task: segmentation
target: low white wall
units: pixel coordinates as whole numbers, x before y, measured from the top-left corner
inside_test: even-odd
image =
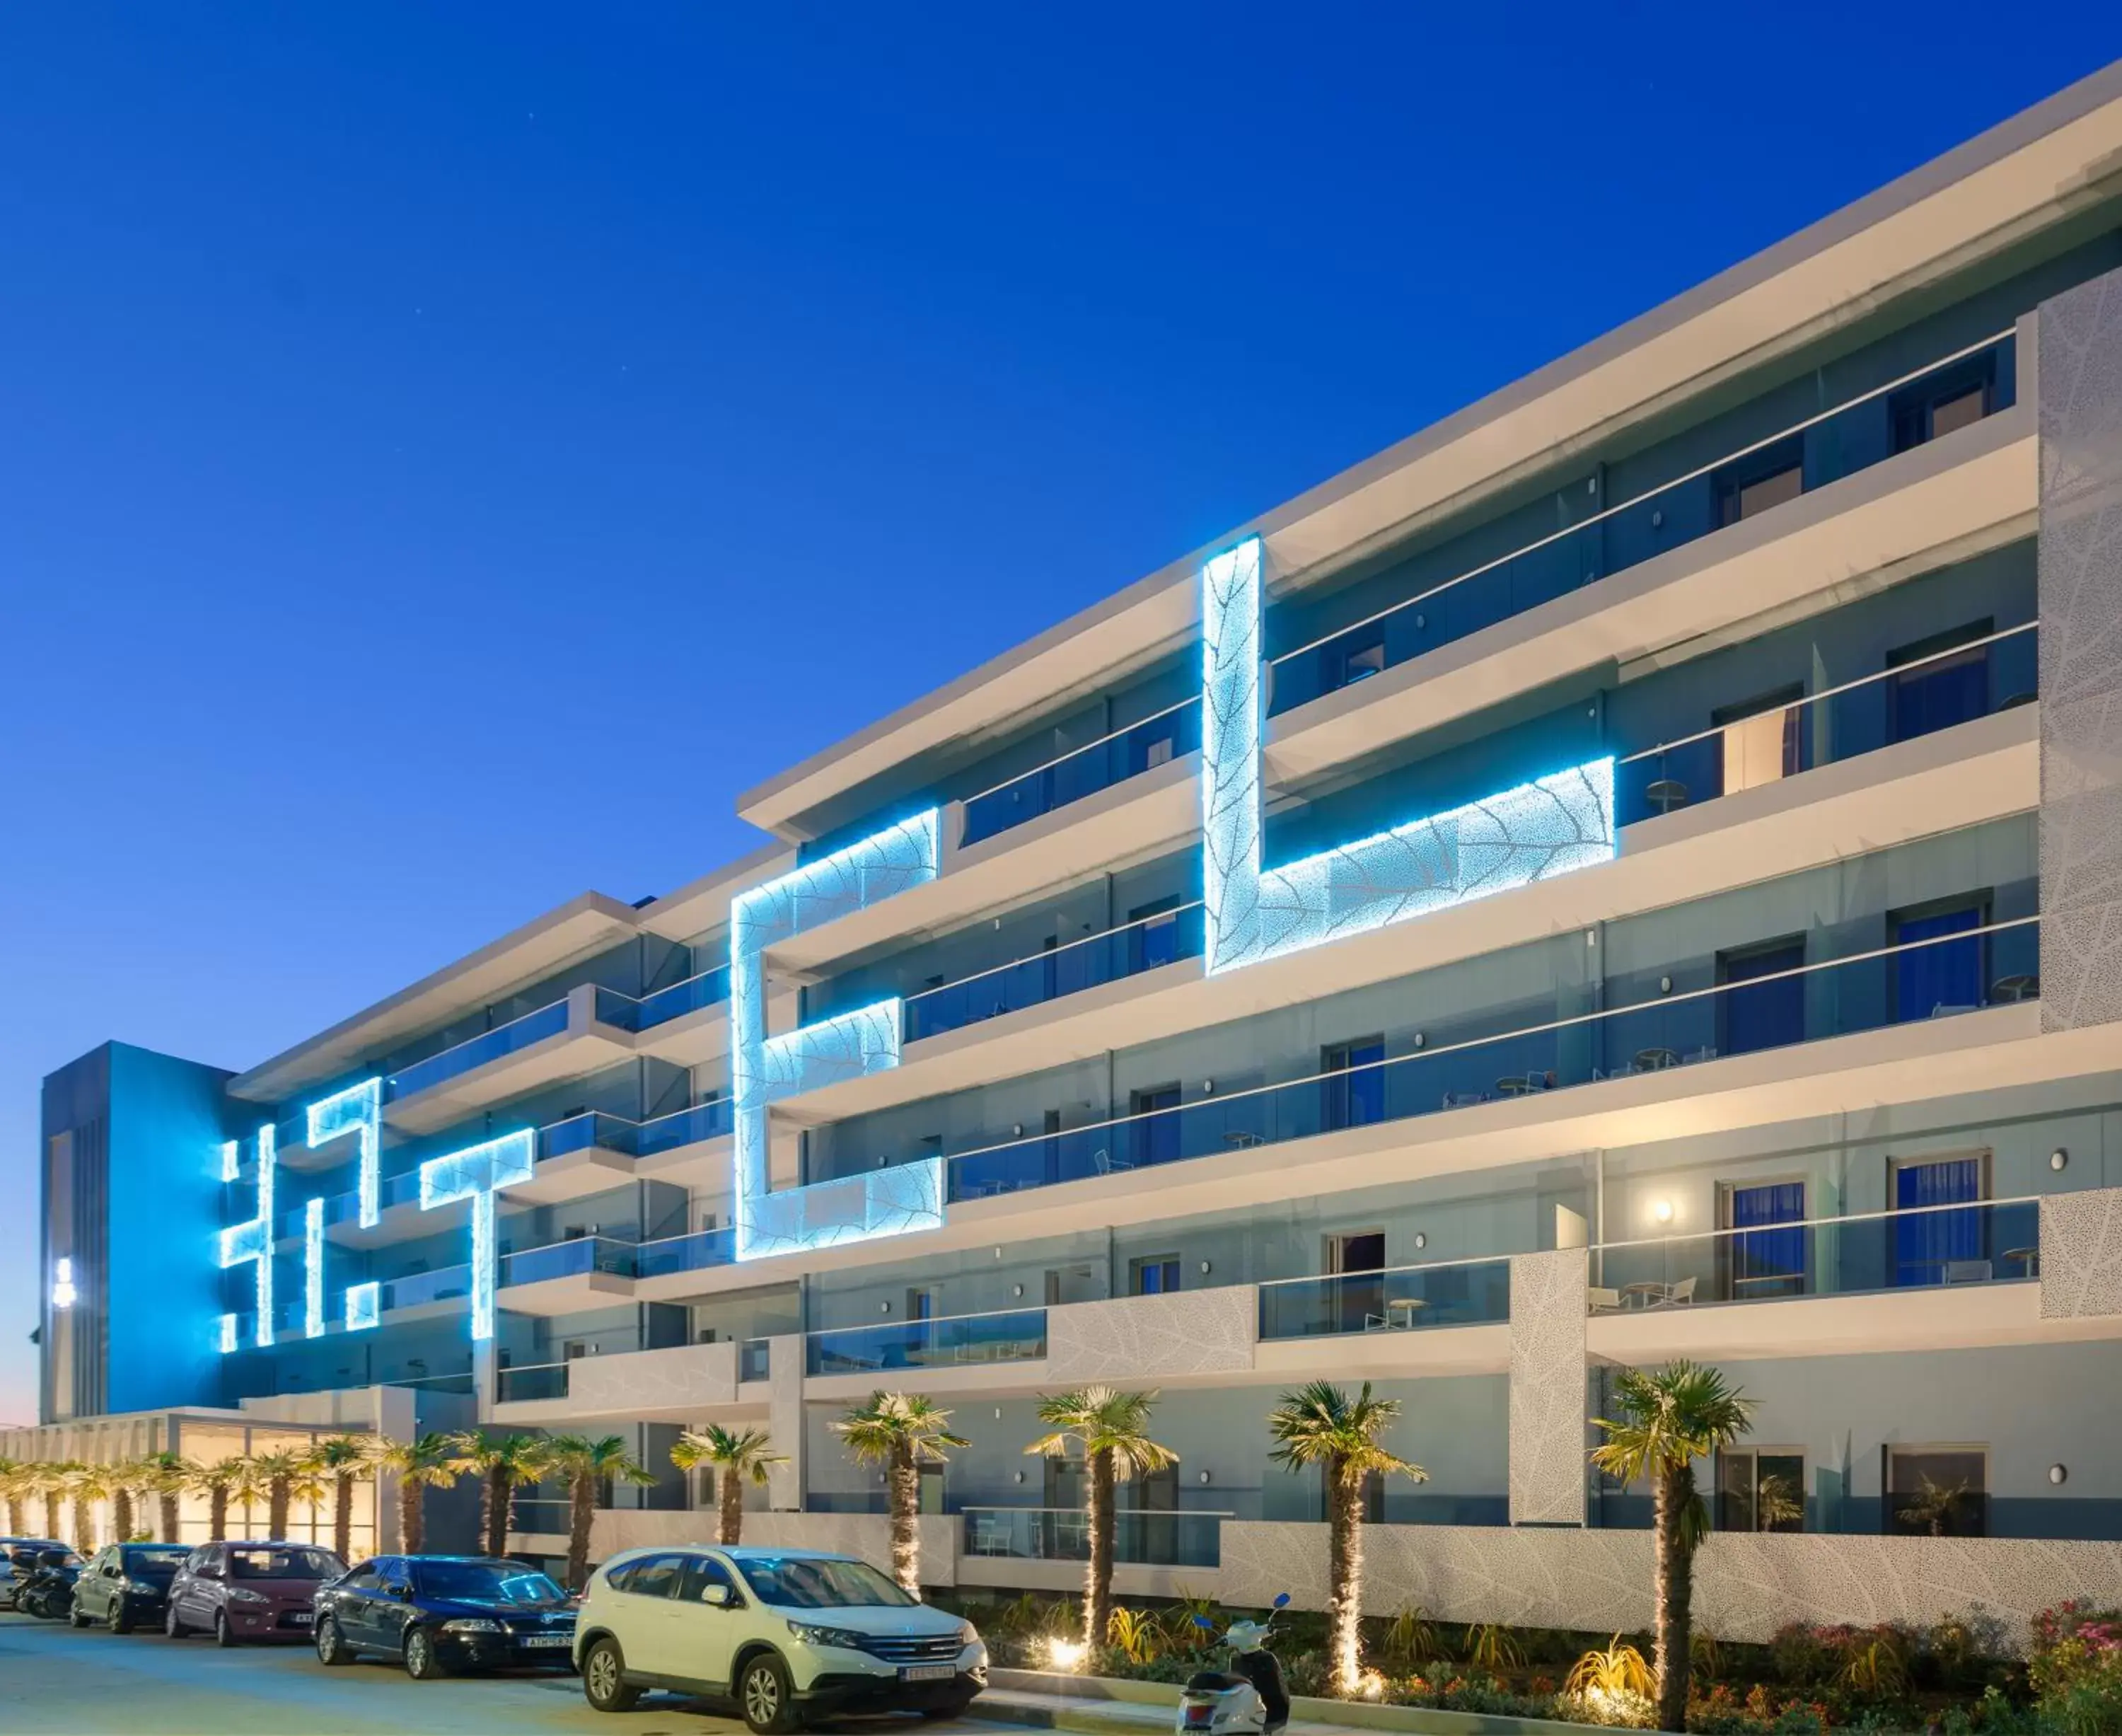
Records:
[[[2006,1646],[2022,1649],[2032,1615],[2069,1597],[2110,1606],[2122,1599],[2122,1542],[1839,1535],[1717,1533],[1697,1556],[1694,1607],[1698,1623],[1720,1639],[1760,1643],[1792,1621],[1863,1625],[1893,1621],[1920,1625],[1970,1613],[1994,1621]],[[1434,1618],[1461,1622],[1498,1622],[1601,1632],[1643,1631],[1652,1624],[1652,1537],[1648,1531],[1539,1528],[1375,1526],[1365,1528],[1364,1604],[1378,1615],[1417,1605]],[[1323,1609],[1326,1598],[1327,1531],[1325,1525],[1226,1521],[1222,1528],[1221,1598],[1232,1605],[1262,1607],[1286,1590],[1297,1608]]]
[[[887,1573],[890,1571],[889,1520],[882,1514],[746,1512],[741,1540],[746,1546],[774,1546],[821,1550],[856,1556]],[[661,1545],[711,1545],[717,1536],[717,1515],[712,1508],[693,1510],[606,1509],[596,1513],[591,1532],[591,1559],[599,1561],[628,1549]],[[956,1584],[956,1518],[946,1515],[922,1515],[918,1520],[923,1584],[946,1587]],[[512,1533],[512,1546],[530,1553],[563,1554],[567,1541],[563,1535]]]

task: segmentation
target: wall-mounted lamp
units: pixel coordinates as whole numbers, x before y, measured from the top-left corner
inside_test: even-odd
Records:
[[[1212,1095],[1215,1088],[1215,1081],[1212,1079],[1206,1079],[1202,1083],[1201,1089],[1204,1095]]]
[[[1659,992],[1662,994],[1671,993],[1673,985],[1671,976],[1662,976],[1658,984]]]
[[[77,1299],[77,1290],[74,1278],[72,1261],[70,1257],[62,1256],[54,1261],[54,1280],[51,1298],[52,1308],[61,1310],[71,1308]]]
[[[1661,1199],[1652,1203],[1651,1210],[1652,1218],[1660,1224],[1671,1224],[1675,1214],[1673,1205],[1669,1200]]]
[[[1413,1034],[1411,1040],[1411,1048],[1419,1050],[1426,1046],[1426,1033],[1418,1031]]]
[[[2049,1480],[2052,1485],[2060,1486],[2067,1481],[2068,1476],[2067,1467],[2062,1462],[2050,1465],[2048,1473]]]
[[[1003,1248],[1000,1246],[995,1246],[993,1251],[994,1259],[1000,1260],[1003,1256]]]
[[[1198,1473],[1197,1480],[1199,1485],[1207,1486],[1211,1483],[1211,1472],[1204,1468]]]
[[[998,1421],[1002,1420],[1003,1411],[1001,1406],[995,1406],[993,1412],[994,1420]]]
[[[1012,1286],[1012,1294],[1013,1298],[1021,1298],[1025,1295],[1025,1286],[1020,1283]]]
[[[1021,1470],[1013,1472],[1013,1481],[1016,1484],[1021,1485],[1026,1480],[1026,1475]]]
[[[889,1300],[879,1302],[878,1309],[880,1314],[889,1315],[891,1311],[891,1305]]]
[[[2058,1148],[2051,1152],[2049,1161],[2052,1171],[2060,1172],[2066,1167],[2068,1161],[2068,1154],[2066,1149]]]
[[[1413,1239],[1413,1245],[1417,1251],[1425,1250],[1427,1244],[1426,1233],[1417,1232]]]

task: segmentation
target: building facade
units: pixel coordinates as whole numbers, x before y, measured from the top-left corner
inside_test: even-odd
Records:
[[[880,1386],[932,1394],[973,1444],[923,1477],[923,1570],[938,1584],[1067,1586],[1083,1545],[1078,1472],[1026,1454],[1038,1394],[1092,1382],[1160,1389],[1155,1426],[1180,1466],[1125,1492],[1120,1589],[1324,1603],[1323,1490],[1269,1462],[1267,1411],[1302,1380],[1367,1381],[1406,1406],[1391,1444],[1429,1476],[1367,1490],[1373,1606],[1605,1631],[1648,1621],[1648,1502],[1592,1472],[1586,1452],[1615,1369],[1683,1356],[1716,1363],[1759,1405],[1750,1438],[1718,1459],[1697,1607],[1713,1631],[1760,1639],[1783,1620],[1921,1619],[2122,1590],[2122,68],[2113,68],[1193,554],[740,798],[757,854],[640,905],[588,893],[286,1052],[233,1075],[111,1046],[46,1081],[44,1427],[0,1439],[19,1458],[129,1426],[488,1425],[624,1435],[660,1479],[599,1515],[597,1550],[705,1534],[712,1492],[669,1467],[679,1430],[706,1420],[768,1425],[786,1462],[755,1499],[756,1535],[882,1551],[881,1480],[840,1453],[831,1420]],[[544,1491],[519,1504],[523,1549],[558,1554],[563,1509]]]

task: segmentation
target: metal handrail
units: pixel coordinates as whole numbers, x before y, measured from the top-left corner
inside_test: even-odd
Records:
[[[1146,725],[1199,704],[1199,695],[1196,694],[1152,714],[1000,781],[996,784],[960,799],[957,805],[963,808],[1072,759],[1105,745]]]
[[[1604,1252],[1623,1249],[1661,1247],[1674,1242],[1729,1236],[1755,1235],[1803,1228],[1811,1229],[1843,1224],[1900,1219],[1923,1214],[1965,1211],[1995,1207],[2038,1205],[2040,1196],[2022,1196],[2003,1199],[1989,1199],[1883,1209],[1830,1217],[1788,1220],[1746,1227],[1730,1227],[1589,1244],[1590,1251]]]
[[[1262,1289],[1284,1285],[1320,1283],[1332,1279],[1374,1279],[1413,1272],[1449,1270],[1461,1267],[1502,1264],[1513,1257],[1508,1254],[1481,1255],[1390,1267],[1257,1280],[1255,1287]]]
[[[1057,946],[942,984],[904,998],[904,1004],[909,1006],[932,995],[940,994],[989,976],[1056,957],[1063,952],[1161,921],[1166,921],[1190,910],[1203,908],[1205,901],[1197,899]]]

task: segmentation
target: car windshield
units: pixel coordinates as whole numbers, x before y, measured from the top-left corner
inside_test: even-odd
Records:
[[[417,1563],[418,1584],[422,1594],[433,1598],[531,1605],[564,1603],[566,1595],[545,1574],[502,1564],[477,1561],[429,1561]]]
[[[278,1580],[320,1580],[337,1577],[344,1570],[336,1559],[324,1551],[306,1547],[232,1547],[227,1551],[228,1576],[235,1579]]]
[[[790,1556],[766,1556],[746,1559],[739,1563],[744,1576],[762,1603],[788,1607],[812,1608],[866,1606],[909,1607],[918,1602],[886,1577],[867,1564],[844,1560]]]
[[[124,1566],[129,1574],[151,1579],[166,1579],[173,1576],[190,1552],[187,1548],[178,1546],[157,1547],[128,1547],[124,1552]]]

